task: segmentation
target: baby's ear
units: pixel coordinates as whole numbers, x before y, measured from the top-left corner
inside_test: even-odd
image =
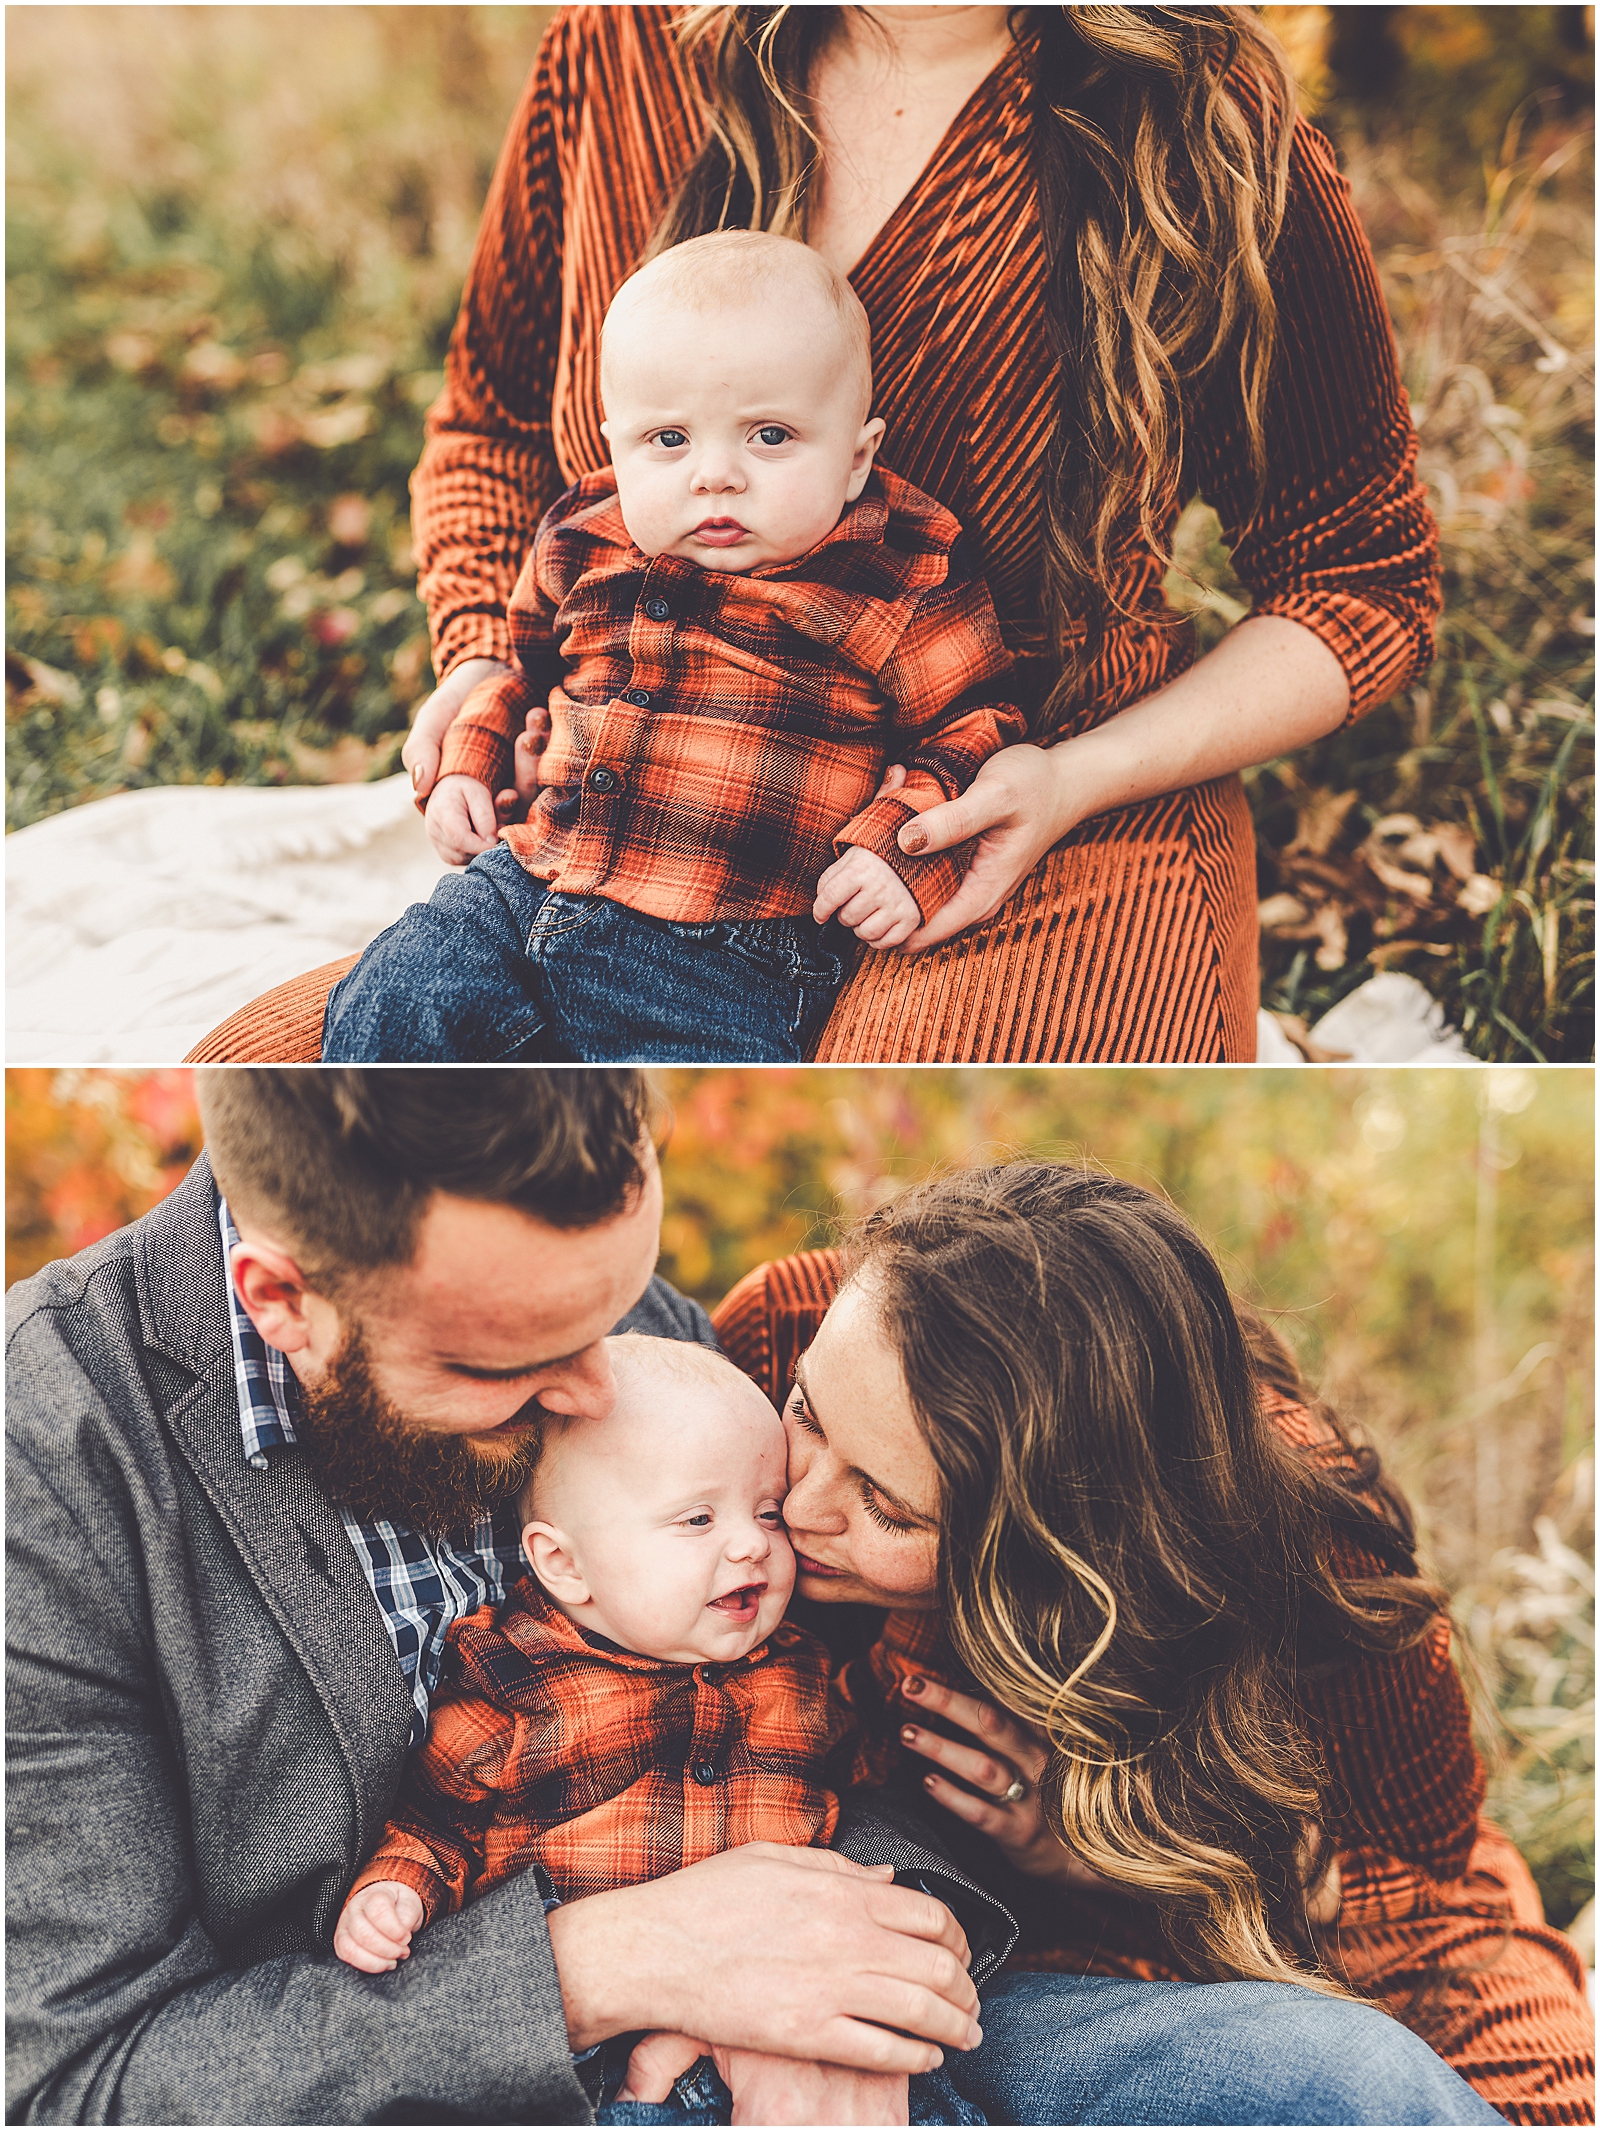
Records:
[[[865,423],[859,432],[846,493],[846,501],[854,501],[861,493],[871,472],[876,450],[885,432],[886,425],[882,419],[875,417]]]
[[[580,1571],[570,1541],[559,1529],[545,1522],[535,1521],[527,1524],[521,1534],[523,1552],[535,1577],[554,1598],[568,1605],[581,1605],[589,1602],[590,1592]]]

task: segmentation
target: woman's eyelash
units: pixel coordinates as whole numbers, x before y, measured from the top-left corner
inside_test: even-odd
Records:
[[[903,1534],[915,1529],[911,1522],[893,1517],[879,1503],[870,1483],[863,1481],[861,1488],[861,1496],[864,1509],[871,1520],[887,1531]]]
[[[808,1410],[802,1393],[797,1388],[791,1398],[788,1408],[789,1413],[804,1431],[820,1438],[823,1432]]]

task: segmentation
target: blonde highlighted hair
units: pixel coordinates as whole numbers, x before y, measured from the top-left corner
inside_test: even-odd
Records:
[[[1129,1183],[1068,1165],[1022,1163],[935,1180],[870,1218],[849,1243],[849,1267],[878,1307],[940,1477],[940,1601],[952,1646],[983,1692],[1050,1738],[1042,1798],[1051,1826],[1086,1866],[1158,1903],[1172,1945],[1198,1980],[1290,1980],[1339,1996],[1343,1987],[1319,1968],[1311,1926],[1322,1917],[1324,1770],[1297,1710],[1296,1680],[1364,1651],[1395,1652],[1423,1639],[1444,1607],[1444,1593],[1417,1577],[1406,1526],[1391,1512],[1370,1453],[1325,1470],[1298,1456],[1260,1410],[1260,1369],[1293,1367],[1266,1331],[1245,1324],[1203,1242],[1169,1203]],[[1392,1573],[1350,1576],[1334,1566],[1339,1536]]]

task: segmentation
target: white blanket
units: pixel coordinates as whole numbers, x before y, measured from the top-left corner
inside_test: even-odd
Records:
[[[426,899],[444,870],[431,850],[404,775],[373,784],[275,789],[179,787],[120,795],[69,811],[7,837],[7,1063],[156,1065],[176,1062],[224,1018],[270,987],[365,945],[412,901]],[[1419,983],[1390,972],[1359,987],[1312,1031],[1318,1045],[1362,1063],[1468,1062],[1464,1047]],[[1258,1054],[1262,1063],[1300,1064],[1301,1056],[1269,1014],[1261,1014]]]

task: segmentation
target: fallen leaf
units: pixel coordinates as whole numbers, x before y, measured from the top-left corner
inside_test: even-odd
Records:
[[[1435,824],[1429,832],[1448,871],[1459,881],[1466,882],[1472,878],[1475,870],[1476,843],[1469,830],[1457,823]]]
[[[1277,1012],[1272,1016],[1291,1042],[1310,1063],[1338,1063],[1348,1061],[1352,1053],[1331,1049],[1317,1044],[1311,1035],[1307,1024],[1301,1016]]]
[[[1419,902],[1428,902],[1432,896],[1432,881],[1428,876],[1408,871],[1392,862],[1380,847],[1369,841],[1358,854],[1377,879],[1390,889]]]
[[[1500,900],[1504,891],[1502,884],[1491,876],[1476,873],[1471,875],[1456,899],[1458,906],[1474,917],[1486,916]]]
[[[1304,852],[1318,856],[1326,854],[1339,834],[1360,793],[1353,789],[1338,794],[1323,787],[1312,791],[1296,809],[1296,836],[1287,849],[1291,852]]]
[[[1348,942],[1344,920],[1345,912],[1335,903],[1321,905],[1312,915],[1311,922],[1322,942],[1314,956],[1315,966],[1325,971],[1334,971],[1344,967],[1348,957]]]
[[[5,654],[7,702],[25,702],[34,697],[56,706],[74,707],[82,700],[82,688],[74,676],[8,648]]]
[[[1290,926],[1304,926],[1310,917],[1309,908],[1293,895],[1284,893],[1272,896],[1258,904],[1258,920],[1263,929],[1271,931]]]

